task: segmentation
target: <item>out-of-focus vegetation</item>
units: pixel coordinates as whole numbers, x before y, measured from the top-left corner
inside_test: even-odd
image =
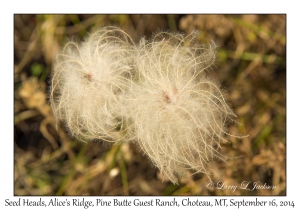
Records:
[[[286,195],[286,15],[280,15],[14,15],[14,22],[14,114],[14,195]],[[222,153],[234,158],[229,163],[215,162],[214,166],[221,171],[213,175],[212,180],[215,185],[220,181],[227,185],[240,185],[244,182],[251,182],[247,188],[253,188],[253,183],[259,181],[259,185],[277,186],[273,190],[262,189],[248,190],[238,189],[234,191],[232,189],[224,190],[213,188],[207,188],[208,178],[204,175],[199,174],[180,181],[180,185],[174,185],[167,180],[163,181],[160,174],[157,170],[135,145],[124,143],[120,145],[111,145],[101,141],[85,143],[69,138],[63,127],[56,127],[49,104],[49,86],[51,79],[51,65],[55,54],[67,39],[82,40],[92,28],[102,27],[107,25],[115,25],[120,26],[131,35],[136,42],[143,36],[149,37],[158,30],[180,31],[187,34],[194,29],[200,30],[199,42],[208,42],[213,39],[219,47],[218,60],[214,71],[208,72],[220,81],[220,85],[226,90],[228,100],[235,111],[241,124],[230,126],[230,133],[250,136],[243,139],[228,137],[232,144],[223,144]]]

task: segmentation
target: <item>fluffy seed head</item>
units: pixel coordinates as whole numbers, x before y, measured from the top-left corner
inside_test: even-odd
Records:
[[[226,124],[234,119],[235,115],[227,104],[220,89],[214,80],[207,77],[207,72],[214,64],[216,56],[216,46],[213,42],[209,45],[200,45],[196,43],[197,32],[193,32],[188,36],[163,32],[156,34],[151,40],[141,39],[140,44],[136,47],[128,35],[117,27],[107,27],[96,31],[92,32],[83,43],[68,42],[60,53],[56,56],[51,91],[51,105],[55,116],[58,121],[62,121],[72,136],[82,140],[102,139],[108,141],[133,140],[137,143],[158,169],[174,183],[178,183],[178,177],[185,177],[188,170],[210,174],[210,161],[217,158],[226,161],[227,158],[219,152],[221,140],[225,140]]]
[[[133,69],[132,67],[133,59],[132,55],[133,47],[131,39],[125,32],[118,28],[114,27],[107,27],[90,33],[86,40],[80,44],[70,41],[64,47],[61,53],[57,54],[54,65],[54,70],[52,79],[51,96],[51,105],[55,116],[58,121],[62,121],[72,136],[81,140],[103,139],[108,141],[112,140],[115,141],[126,135],[120,135],[124,130],[123,122],[121,113],[123,108],[121,101],[131,84],[131,78],[133,74]]]
[[[137,141],[140,146],[145,153],[159,169],[166,176],[174,183],[178,182],[177,177],[184,177],[187,170],[209,174],[208,165],[211,160],[217,158],[225,160],[225,157],[219,153],[220,143],[226,133],[225,126],[227,122],[235,117],[235,115],[226,103],[218,86],[215,82],[207,77],[205,70],[209,69],[214,64],[216,52],[216,47],[214,43],[210,45],[196,45],[196,39],[197,33],[195,32],[186,37],[180,34],[173,34],[160,32],[149,41],[142,39],[136,53],[137,75],[135,79],[135,84],[130,91],[132,95],[128,101],[128,105],[134,124]]]

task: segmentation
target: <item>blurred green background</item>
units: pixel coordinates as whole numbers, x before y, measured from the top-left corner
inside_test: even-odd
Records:
[[[138,15],[74,15],[19,15],[14,15],[14,195],[21,195],[286,195],[286,15]],[[54,55],[68,39],[82,40],[91,29],[110,25],[121,26],[137,43],[141,37],[148,37],[160,30],[189,33],[194,29],[200,30],[199,42],[209,42],[213,40],[219,47],[215,70],[208,73],[219,80],[221,86],[227,92],[226,97],[236,114],[241,125],[230,125],[230,133],[250,136],[243,139],[228,137],[232,144],[223,144],[222,153],[234,158],[229,163],[217,162],[213,164],[221,171],[212,175],[212,180],[215,185],[219,182],[229,185],[239,185],[245,181],[250,182],[249,188],[253,189],[253,183],[259,181],[259,185],[266,184],[277,188],[270,190],[265,189],[245,190],[223,190],[207,187],[208,179],[205,175],[199,174],[180,180],[180,185],[174,185],[167,180],[163,180],[159,172],[134,144],[111,145],[100,141],[85,143],[70,139],[62,128],[55,126],[49,103],[49,91],[51,68]]]

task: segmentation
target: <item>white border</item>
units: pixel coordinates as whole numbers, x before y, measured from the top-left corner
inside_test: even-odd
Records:
[[[177,13],[181,14],[192,13],[262,13],[278,13],[287,14],[287,123],[287,196],[277,197],[259,197],[259,200],[267,200],[271,201],[275,198],[278,202],[281,200],[293,200],[298,208],[300,204],[298,196],[299,182],[297,178],[299,172],[299,166],[298,162],[299,154],[299,139],[297,131],[299,128],[298,120],[300,119],[299,112],[299,80],[300,76],[299,61],[299,33],[298,31],[300,18],[297,5],[291,1],[285,1],[277,2],[269,0],[264,0],[242,1],[238,0],[230,1],[202,1],[198,0],[192,1],[163,1],[159,0],[147,1],[115,1],[111,0],[103,2],[104,1],[65,1],[59,0],[46,1],[31,0],[27,1],[3,1],[0,3],[1,13],[0,23],[1,27],[0,38],[1,48],[0,52],[1,64],[0,76],[1,80],[0,84],[1,106],[0,112],[1,120],[1,144],[0,161],[1,165],[0,180],[0,209],[6,209],[4,199],[18,200],[18,197],[13,197],[13,112],[13,35],[13,14],[18,13],[116,13],[158,13]],[[214,201],[215,198],[222,198],[240,200],[255,200],[255,197],[230,197],[198,197],[202,200],[210,200]],[[140,199],[153,199],[161,197],[143,197]],[[43,197],[42,200],[49,201],[52,197]],[[85,199],[96,200],[98,197],[88,197]],[[177,197],[178,202],[186,197]],[[22,207],[22,209],[32,209],[32,207]],[[106,209],[101,207],[90,209]],[[74,209],[84,209],[83,207],[82,206]],[[113,199],[113,197],[104,197],[107,199]],[[128,199],[134,200],[134,197],[128,197]],[[38,197],[31,197],[38,201]],[[70,199],[79,197],[66,197]],[[61,201],[65,197],[59,197]],[[155,207],[163,209],[167,207]],[[14,209],[13,206],[8,209]]]

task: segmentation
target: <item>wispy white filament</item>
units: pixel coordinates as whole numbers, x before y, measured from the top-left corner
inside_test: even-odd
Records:
[[[235,116],[226,103],[218,86],[215,82],[205,76],[205,71],[214,64],[216,51],[216,47],[213,43],[207,46],[203,45],[201,46],[196,44],[195,39],[197,34],[194,31],[190,36],[186,37],[179,34],[171,34],[162,32],[153,37],[150,41],[142,39],[136,53],[137,75],[136,82],[130,92],[132,94],[129,100],[131,114],[135,127],[135,132],[137,141],[141,148],[158,168],[165,175],[173,182],[177,182],[177,176],[184,177],[186,171],[191,169],[196,172],[209,173],[207,168],[210,161],[215,158],[224,159],[223,155],[219,153],[220,142],[226,132],[224,127],[228,121]]]
[[[68,42],[64,47],[61,53],[57,54],[54,65],[54,72],[52,82],[51,103],[56,119],[62,121],[72,136],[81,140],[103,139],[109,141],[116,141],[123,137],[119,134],[123,132],[123,117],[120,113],[122,109],[122,103],[121,99],[126,93],[131,84],[133,56],[132,58],[133,48],[130,37],[123,31],[115,27],[107,27],[100,30],[92,32],[83,43]]]
[[[200,45],[196,43],[197,32],[193,32],[188,36],[163,32],[156,34],[151,40],[141,39],[140,44],[136,47],[125,32],[115,27],[107,27],[90,34],[86,40],[80,45],[73,42],[67,43],[62,52],[56,56],[52,84],[51,103],[56,119],[62,121],[72,136],[82,140],[102,139],[109,141],[131,140],[139,145],[144,152],[163,174],[176,184],[179,177],[185,177],[187,170],[209,174],[209,162],[216,158],[226,161],[224,156],[219,152],[221,141],[226,133],[226,124],[236,117],[225,101],[221,91],[216,82],[209,78],[206,73],[214,64],[216,56],[216,47],[213,42],[209,45]]]

